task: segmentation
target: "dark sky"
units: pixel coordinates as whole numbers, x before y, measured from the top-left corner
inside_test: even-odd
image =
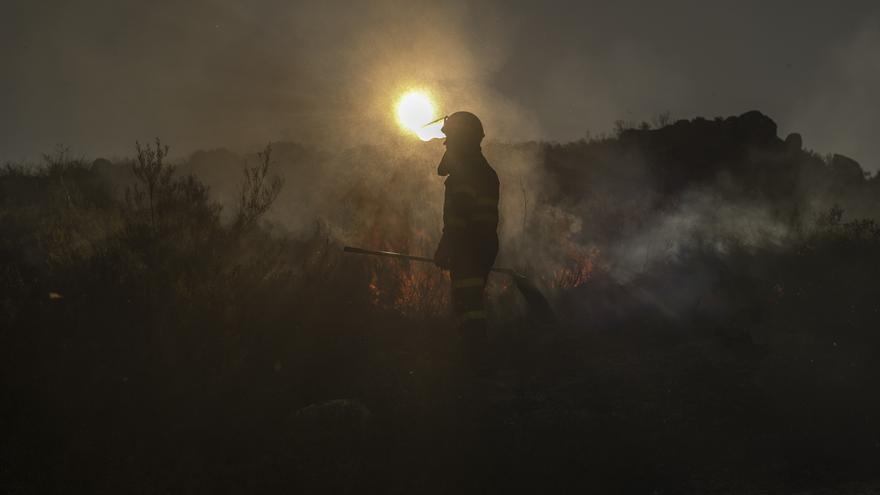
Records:
[[[559,2],[510,1],[444,2],[321,2],[216,0],[129,2],[118,0],[40,1],[4,0],[0,5],[0,116],[0,160],[31,158],[61,143],[89,156],[131,154],[134,141],[160,136],[180,153],[212,147],[252,148],[273,139],[301,140],[330,146],[384,138],[393,132],[392,105],[398,94],[413,86],[431,90],[445,112],[469,108],[483,117],[489,138],[570,140],[611,130],[614,120],[648,120],[666,110],[675,118],[726,116],[757,108],[777,120],[781,133],[802,132],[806,146],[821,153],[838,152],[857,158],[867,169],[880,169],[880,112],[880,2],[657,1]]]

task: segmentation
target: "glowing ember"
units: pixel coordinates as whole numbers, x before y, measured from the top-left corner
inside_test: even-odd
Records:
[[[398,262],[389,262],[376,266],[372,273],[368,288],[373,306],[388,310],[392,309],[405,316],[418,315],[439,316],[448,312],[449,298],[449,279],[447,274],[431,267],[414,265]]]
[[[568,259],[564,266],[557,269],[554,273],[553,279],[551,283],[553,287],[564,289],[576,288],[581,286],[588,282],[593,274],[594,264],[600,254],[598,248],[593,248],[588,251],[578,250],[571,250],[568,255]]]
[[[437,118],[435,109],[430,97],[426,93],[419,91],[409,91],[402,96],[398,102],[396,112],[398,122],[402,128],[417,135],[421,140],[426,141],[436,138],[445,138],[440,129],[444,123],[441,121],[427,126],[425,125]]]
[[[382,294],[378,286],[377,275],[373,271],[370,282],[368,286],[371,299],[373,305],[378,306],[380,302]]]

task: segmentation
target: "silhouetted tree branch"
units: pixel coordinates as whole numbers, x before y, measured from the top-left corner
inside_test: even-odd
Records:
[[[259,163],[251,168],[245,162],[244,175],[244,180],[241,187],[238,213],[235,226],[241,231],[246,230],[255,224],[263,214],[267,212],[279,194],[283,185],[282,179],[277,176],[268,177],[272,150],[270,142],[263,151],[258,154]]]

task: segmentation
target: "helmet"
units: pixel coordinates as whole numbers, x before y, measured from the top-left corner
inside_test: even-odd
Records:
[[[441,130],[447,137],[460,138],[477,141],[478,143],[485,136],[482,124],[478,117],[472,113],[464,111],[460,111],[450,115],[444,120],[444,124]]]

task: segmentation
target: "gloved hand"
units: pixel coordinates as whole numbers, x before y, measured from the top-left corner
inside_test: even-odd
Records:
[[[434,262],[436,266],[444,270],[448,270],[451,265],[451,252],[448,239],[445,234],[439,243],[434,255]]]

